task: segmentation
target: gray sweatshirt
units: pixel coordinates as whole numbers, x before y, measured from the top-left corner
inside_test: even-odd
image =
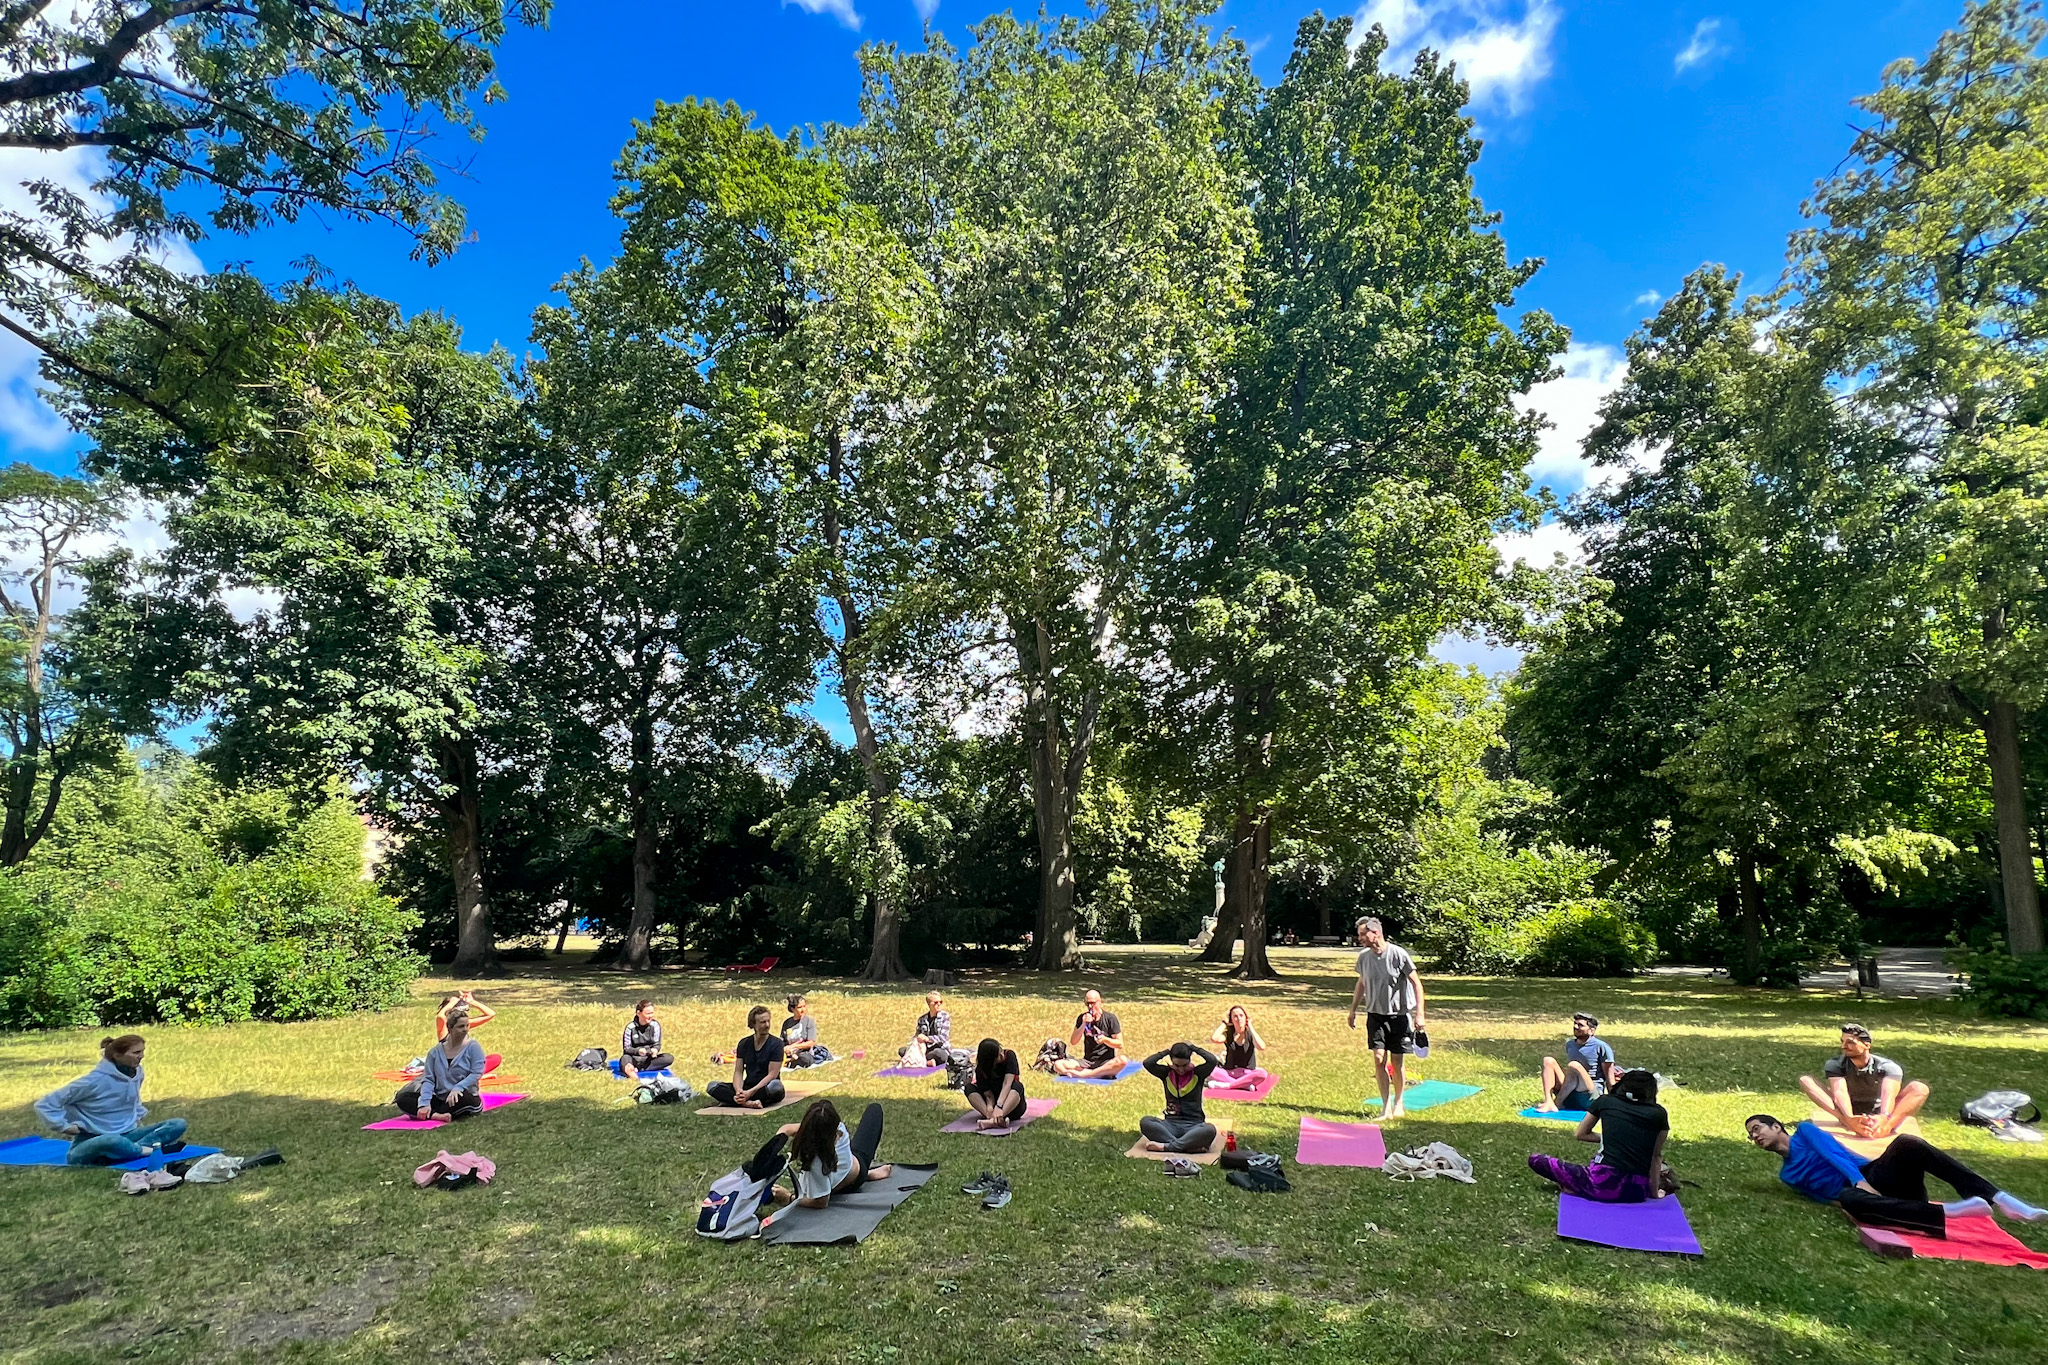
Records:
[[[104,1059],[92,1070],[78,1079],[42,1097],[35,1104],[36,1112],[54,1128],[61,1130],[74,1125],[89,1135],[122,1134],[141,1126],[148,1112],[139,1100],[144,1080],[143,1068],[137,1067],[132,1078],[110,1061]]]
[[[485,1055],[477,1041],[471,1037],[454,1059],[449,1057],[444,1047],[438,1044],[428,1050],[424,1057],[425,1067],[420,1081],[419,1106],[428,1107],[434,1097],[474,1088],[484,1073]]]

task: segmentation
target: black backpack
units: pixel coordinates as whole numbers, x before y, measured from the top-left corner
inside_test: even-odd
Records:
[[[588,1047],[581,1050],[573,1060],[566,1065],[566,1069],[585,1070],[605,1070],[608,1064],[608,1054],[603,1047]]]

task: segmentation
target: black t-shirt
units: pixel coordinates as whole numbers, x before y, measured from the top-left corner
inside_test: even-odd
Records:
[[[1635,1103],[1610,1094],[1594,1098],[1588,1112],[1599,1120],[1603,1143],[1600,1161],[1604,1164],[1630,1174],[1648,1177],[1654,1174],[1651,1164],[1658,1134],[1668,1131],[1668,1115],[1663,1106],[1653,1103]]]
[[[1239,1042],[1234,1034],[1226,1033],[1223,1065],[1228,1070],[1249,1070],[1257,1067],[1256,1048],[1249,1033],[1243,1042]]]
[[[1119,1036],[1122,1032],[1119,1017],[1112,1012],[1104,1011],[1099,1021],[1091,1021],[1084,1010],[1077,1018],[1075,1027],[1084,1031],[1083,1043],[1084,1061],[1091,1067],[1100,1066],[1116,1055],[1117,1050],[1101,1042],[1099,1038]]]
[[[1203,1097],[1207,1081],[1218,1067],[1212,1056],[1198,1053],[1199,1059],[1184,1078],[1177,1078],[1163,1052],[1145,1060],[1146,1069],[1161,1081],[1165,1096],[1164,1115],[1168,1118],[1202,1122],[1206,1121]]]
[[[774,1063],[785,1056],[785,1045],[782,1039],[771,1034],[756,1051],[753,1034],[740,1039],[735,1050],[743,1068],[742,1089],[750,1089],[765,1077]]]
[[[1013,1093],[1021,1091],[1021,1071],[1015,1051],[1005,1049],[1001,1054],[993,1075],[982,1076],[977,1068],[972,1088],[992,1101],[1000,1094],[1004,1076],[1018,1078],[1012,1087]]]

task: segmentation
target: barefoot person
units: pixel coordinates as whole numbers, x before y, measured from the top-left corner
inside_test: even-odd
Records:
[[[805,995],[800,993],[787,996],[786,1003],[790,1015],[782,1023],[781,1032],[785,1046],[785,1065],[794,1068],[821,1065],[834,1060],[833,1054],[818,1040],[818,1027]]]
[[[1873,1052],[1870,1032],[1861,1024],[1845,1023],[1840,1030],[1840,1054],[1824,1063],[1825,1087],[1810,1076],[1801,1076],[1800,1087],[1814,1104],[1858,1137],[1877,1138],[1893,1135],[1904,1120],[1920,1110],[1931,1093],[1923,1081],[1906,1082],[1900,1065]]]
[[[850,1193],[867,1182],[887,1179],[893,1167],[874,1163],[884,1127],[881,1104],[869,1103],[856,1128],[850,1135],[830,1099],[814,1100],[799,1122],[783,1125],[747,1165],[748,1174],[759,1180],[778,1168],[784,1144],[789,1146],[789,1166],[796,1186],[793,1194],[777,1186],[771,1194],[777,1204],[793,1202],[799,1207],[818,1210],[829,1206],[832,1195]],[[761,1219],[764,1229],[781,1216],[779,1211]]]
[[[1382,1114],[1389,1119],[1404,1116],[1403,1095],[1406,1087],[1405,1056],[1411,1051],[1414,1031],[1425,1027],[1425,995],[1411,955],[1385,939],[1380,920],[1368,917],[1359,919],[1357,929],[1362,949],[1357,958],[1357,981],[1347,1026],[1355,1029],[1361,1003],[1367,1012],[1369,1047],[1374,1058]]]
[[[1250,1022],[1247,1009],[1234,1005],[1228,1011],[1224,1022],[1213,1032],[1211,1041],[1224,1046],[1222,1064],[1209,1079],[1208,1086],[1211,1090],[1254,1089],[1266,1079],[1269,1073],[1258,1065],[1258,1056],[1267,1046]]]
[[[1021,1069],[1015,1052],[1002,1047],[997,1039],[982,1039],[978,1046],[974,1073],[964,1092],[966,1100],[977,1115],[976,1129],[1007,1127],[1023,1118],[1027,1103],[1021,1080]]]
[[[1084,1009],[1077,1017],[1069,1042],[1069,1050],[1079,1049],[1081,1056],[1070,1055],[1055,1062],[1053,1068],[1058,1075],[1081,1079],[1094,1079],[1116,1076],[1124,1064],[1124,1043],[1119,1016],[1105,1010],[1100,992],[1091,989],[1084,994]]]
[[[1947,1218],[1986,1215],[1996,1210],[2012,1220],[2048,1221],[2048,1212],[2004,1192],[1939,1148],[1911,1135],[1897,1135],[1880,1157],[1860,1158],[1817,1124],[1806,1122],[1789,1131],[1776,1117],[1759,1113],[1745,1120],[1745,1134],[1754,1145],[1781,1158],[1780,1181],[1811,1200],[1836,1203],[1861,1223],[1902,1228],[1945,1239]],[[1952,1186],[1961,1198],[1947,1203],[1929,1200],[1925,1181],[1930,1175]]]
[[[425,1121],[439,1115],[461,1120],[481,1112],[481,1085],[485,1070],[485,1056],[479,1044],[469,1036],[468,1012],[458,1008],[443,1017],[445,1036],[424,1055],[425,1068],[418,1079],[407,1083],[394,1097],[394,1104],[402,1115]]]
[[[653,1002],[647,998],[637,1002],[634,1014],[622,1032],[620,1062],[621,1077],[634,1080],[643,1073],[666,1070],[673,1065],[674,1056],[662,1049],[662,1026],[656,1017]]]
[[[767,1108],[781,1103],[787,1093],[780,1077],[784,1065],[785,1049],[783,1041],[770,1030],[771,1011],[764,1005],[756,1005],[748,1013],[748,1023],[752,1032],[736,1044],[733,1079],[708,1084],[705,1091],[720,1106],[745,1108]]]
[[[942,993],[935,989],[927,993],[925,1011],[918,1016],[910,1043],[899,1049],[899,1057],[908,1066],[945,1066],[950,1059],[950,1014],[943,1007]]]
[[[98,1166],[122,1163],[182,1147],[187,1124],[183,1119],[168,1119],[145,1125],[148,1109],[141,1103],[146,1043],[141,1035],[125,1034],[100,1040],[101,1060],[85,1075],[41,1097],[34,1105],[37,1114],[62,1135],[72,1139],[65,1159],[68,1165]]]
[[[1565,1063],[1561,1066],[1555,1057],[1546,1056],[1542,1059],[1541,1074],[1543,1097],[1536,1108],[1544,1112],[1555,1112],[1559,1110],[1589,1111],[1594,1097],[1605,1094],[1620,1073],[1613,1050],[1605,1041],[1595,1036],[1599,1021],[1588,1013],[1578,1012],[1572,1017],[1572,1035],[1564,1047]]]
[[[1164,1115],[1142,1117],[1139,1124],[1145,1150],[1181,1154],[1206,1152],[1216,1137],[1216,1128],[1206,1120],[1202,1094],[1210,1077],[1221,1064],[1220,1059],[1201,1046],[1182,1041],[1145,1059],[1142,1066],[1162,1082],[1165,1095]],[[1193,1059],[1198,1053],[1202,1060],[1198,1065]]]
[[[1527,1162],[1534,1172],[1572,1194],[1597,1202],[1632,1203],[1665,1196],[1659,1178],[1669,1126],[1667,1111],[1656,1100],[1658,1086],[1654,1073],[1633,1069],[1615,1080],[1612,1092],[1590,1099],[1574,1134],[1579,1141],[1602,1144],[1592,1163],[1581,1166],[1539,1153],[1531,1154]]]

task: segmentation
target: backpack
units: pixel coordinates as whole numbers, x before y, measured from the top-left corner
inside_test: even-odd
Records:
[[[1063,1039],[1050,1038],[1045,1041],[1032,1065],[1033,1070],[1052,1071],[1054,1061],[1063,1060],[1068,1056],[1067,1045]]]
[[[945,1084],[947,1088],[965,1090],[972,1080],[974,1073],[974,1060],[962,1052],[955,1051],[951,1054],[946,1064]]]
[[[760,1229],[760,1207],[772,1183],[770,1179],[755,1180],[742,1169],[736,1169],[714,1182],[700,1206],[696,1228],[700,1236],[721,1240],[738,1240],[754,1236]]]
[[[686,1102],[696,1097],[693,1087],[685,1080],[671,1076],[654,1075],[643,1078],[636,1088],[634,1097],[637,1103],[670,1104]]]
[[[572,1061],[566,1065],[566,1069],[585,1070],[602,1070],[608,1067],[608,1054],[603,1047],[586,1047],[580,1051]]]
[[[2014,1090],[1999,1090],[1986,1093],[1962,1105],[1960,1119],[1963,1124],[1989,1128],[1994,1137],[2007,1141],[2042,1142],[2045,1136],[2031,1125],[2040,1121],[2041,1113],[2028,1094]]]

